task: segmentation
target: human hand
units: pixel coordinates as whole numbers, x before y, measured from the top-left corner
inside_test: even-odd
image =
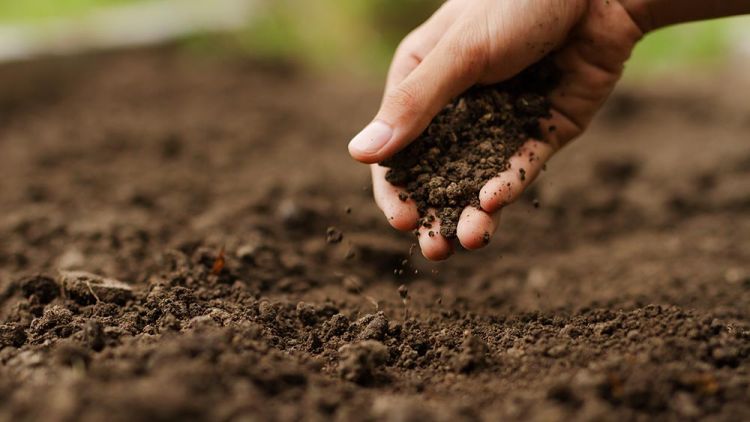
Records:
[[[397,50],[388,75],[384,97],[379,111],[373,122],[349,143],[349,152],[355,159],[371,165],[375,200],[392,226],[400,230],[412,230],[417,227],[418,213],[413,200],[401,201],[398,194],[403,191],[384,180],[387,169],[376,164],[398,152],[425,130],[432,119],[450,100],[476,84],[492,84],[508,79],[555,50],[556,62],[563,75],[560,84],[549,96],[552,105],[551,118],[542,123],[545,142],[530,139],[510,161],[511,169],[490,180],[480,191],[480,209],[469,207],[462,212],[457,233],[461,245],[470,250],[481,248],[488,242],[485,233],[494,233],[497,228],[500,208],[515,201],[539,173],[547,160],[560,148],[583,131],[613,89],[634,46],[644,34],[621,2],[613,0],[536,0],[532,2],[501,0],[448,0],[431,18],[406,37]],[[420,226],[419,242],[424,256],[433,260],[445,259],[453,252],[453,244],[441,235],[427,236],[427,229]],[[439,233],[439,220],[430,230]]]

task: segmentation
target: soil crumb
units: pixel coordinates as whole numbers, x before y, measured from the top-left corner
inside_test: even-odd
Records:
[[[510,80],[496,85],[472,88],[443,109],[420,137],[403,150],[380,164],[389,169],[385,177],[391,184],[405,188],[407,194],[399,195],[402,202],[412,198],[416,203],[420,214],[420,225],[431,229],[436,217],[441,221],[440,234],[447,238],[455,238],[458,220],[463,209],[468,206],[479,207],[479,191],[486,182],[509,168],[509,160],[529,138],[543,140],[539,120],[550,116],[550,104],[546,96],[559,82],[559,73],[551,58],[547,57]]]
[[[345,345],[339,351],[341,360],[339,368],[340,374],[343,379],[363,385],[372,384],[377,379],[379,370],[388,359],[388,348],[380,342],[373,340],[366,340],[358,343]]]
[[[467,330],[464,334],[464,338],[461,349],[461,353],[457,357],[455,361],[455,368],[460,372],[468,373],[480,368],[487,364],[486,356],[488,351],[488,345],[481,339]]]
[[[332,226],[327,228],[326,233],[326,242],[330,244],[336,244],[340,243],[343,239],[343,234],[340,230],[335,227]]]

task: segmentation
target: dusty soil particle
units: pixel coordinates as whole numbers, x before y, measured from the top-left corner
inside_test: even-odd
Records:
[[[455,100],[439,113],[422,135],[403,150],[380,164],[389,168],[385,178],[394,185],[404,187],[409,197],[415,200],[421,217],[420,224],[428,228],[434,213],[441,221],[441,234],[447,238],[455,238],[456,227],[461,210],[468,206],[479,207],[478,195],[481,188],[487,181],[509,168],[508,159],[514,155],[528,138],[542,139],[539,120],[550,116],[550,105],[545,95],[558,83],[558,73],[550,58],[546,58],[510,80],[493,86],[473,88]],[[520,169],[521,180],[525,180],[525,169]],[[406,193],[399,196],[406,201]]]

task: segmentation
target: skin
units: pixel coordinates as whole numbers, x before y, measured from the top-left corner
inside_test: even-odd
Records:
[[[413,201],[402,202],[397,195],[402,191],[385,180],[386,169],[376,164],[401,150],[424,130],[436,114],[453,98],[476,84],[492,84],[510,78],[552,51],[557,51],[557,64],[564,74],[560,85],[551,93],[552,117],[541,123],[547,143],[530,139],[511,161],[511,169],[488,181],[479,194],[481,209],[468,208],[463,211],[458,226],[458,240],[465,249],[474,250],[485,246],[484,233],[494,234],[499,224],[501,209],[516,200],[541,171],[544,165],[560,148],[583,132],[615,86],[636,43],[649,31],[675,23],[750,12],[750,0],[719,1],[693,0],[539,0],[529,1],[492,0],[448,0],[433,16],[406,37],[396,51],[387,79],[383,100],[374,121],[349,143],[349,152],[356,160],[371,165],[375,200],[392,226],[399,230],[413,230],[417,225],[418,213]],[[454,252],[454,245],[440,235],[428,236],[428,230],[439,233],[439,221],[430,229],[420,228],[419,244],[425,257],[432,260],[444,260]],[[521,181],[519,169],[525,169],[525,178]]]

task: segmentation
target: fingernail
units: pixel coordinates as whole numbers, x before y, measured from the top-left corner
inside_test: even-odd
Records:
[[[349,146],[350,150],[355,150],[355,151],[367,154],[372,154],[377,152],[383,148],[390,140],[393,134],[393,129],[384,122],[376,120],[371,123],[351,140]]]

